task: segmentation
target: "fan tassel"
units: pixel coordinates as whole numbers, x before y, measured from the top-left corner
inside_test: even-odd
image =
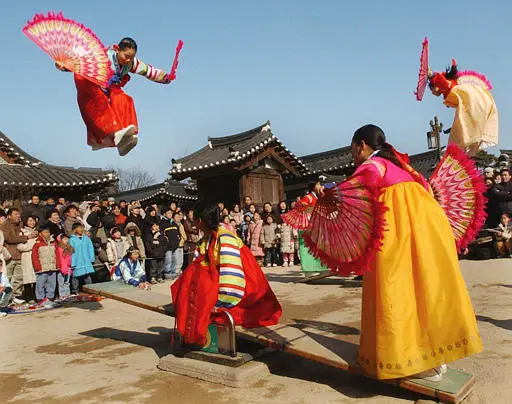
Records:
[[[175,80],[176,76],[176,72],[179,62],[178,58],[181,50],[183,46],[183,41],[179,40],[177,45],[174,59],[172,67],[170,73],[169,72],[170,77],[170,81]]]

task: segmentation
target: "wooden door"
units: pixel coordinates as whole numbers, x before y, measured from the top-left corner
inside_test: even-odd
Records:
[[[284,190],[282,177],[278,172],[272,169],[260,168],[242,176],[240,182],[240,199],[242,202],[245,196],[250,196],[255,204],[260,207],[266,202],[271,202],[275,207],[284,197]]]

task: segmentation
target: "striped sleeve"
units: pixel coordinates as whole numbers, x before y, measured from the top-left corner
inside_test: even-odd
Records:
[[[231,308],[237,305],[242,299],[244,295],[246,283],[242,266],[240,254],[240,248],[236,236],[228,233],[219,234],[219,244],[220,248],[219,255],[219,285],[218,300],[215,307],[226,308]]]
[[[163,84],[169,84],[172,80],[171,75],[162,70],[145,63],[138,58],[134,58],[131,70],[131,73],[135,73],[143,76],[147,78],[152,81]]]

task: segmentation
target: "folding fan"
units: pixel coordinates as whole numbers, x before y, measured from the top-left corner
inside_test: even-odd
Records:
[[[476,168],[474,163],[465,153],[462,149],[454,144],[449,144],[445,153],[429,181],[435,197],[446,213],[454,234],[458,251],[465,249],[470,242],[474,240],[478,232],[484,225],[487,215],[485,211],[486,199],[483,194],[486,189],[483,177]]]
[[[96,35],[87,27],[70,19],[65,18],[62,13],[49,12],[46,16],[42,14],[36,14],[32,20],[28,21],[23,31],[26,35],[54,60],[63,64],[67,69],[80,75],[102,87],[107,87],[109,80],[113,73],[105,48]]]
[[[312,194],[308,194],[300,200],[295,208],[281,215],[282,220],[289,225],[294,228],[300,230],[305,230],[309,226],[311,215],[315,206],[317,199],[316,195]]]
[[[462,71],[457,74],[457,84],[470,84],[481,87],[489,91],[492,89],[492,85],[488,79],[483,75],[479,73],[473,71],[465,70],[467,71]]]
[[[376,254],[381,246],[384,229],[384,220],[383,216],[386,209],[383,203],[378,200],[379,190],[362,185],[357,178],[351,178],[326,191],[325,196],[318,200],[311,215],[310,223],[303,236],[306,245],[314,257],[317,258],[333,272],[347,275],[351,273],[362,274],[368,271],[370,262],[374,259]]]
[[[423,97],[428,81],[428,73],[429,69],[428,62],[428,40],[426,36],[422,44],[422,50],[420,58],[420,66],[416,91],[414,93],[418,101],[421,101]]]

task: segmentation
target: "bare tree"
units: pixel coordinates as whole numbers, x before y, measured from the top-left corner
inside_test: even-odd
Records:
[[[129,168],[114,168],[119,178],[119,191],[121,192],[152,185],[156,183],[155,177],[141,166],[140,165],[135,167]]]

